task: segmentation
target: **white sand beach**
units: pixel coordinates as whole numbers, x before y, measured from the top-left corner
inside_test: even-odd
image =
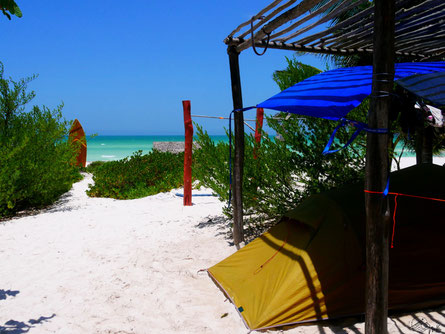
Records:
[[[223,204],[215,197],[194,197],[192,207],[182,207],[182,198],[176,196],[174,191],[140,199],[123,201],[110,199],[90,198],[84,192],[92,181],[89,174],[82,180],[53,207],[34,214],[11,219],[0,223],[0,333],[249,333],[234,307],[205,273],[198,270],[210,267],[235,251],[227,235],[228,230],[221,211]],[[445,307],[389,318],[388,325],[389,333],[445,333]],[[337,321],[301,326],[285,331],[287,333],[360,333],[364,331],[363,319],[350,318]],[[403,161],[404,166],[416,162],[408,158]],[[442,165],[445,159],[441,158],[434,163]]]

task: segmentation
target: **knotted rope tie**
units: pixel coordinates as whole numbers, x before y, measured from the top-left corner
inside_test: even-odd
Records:
[[[270,34],[272,33],[267,33],[264,29],[264,27],[261,29],[266,36],[267,34],[267,38],[266,45],[262,53],[260,53],[256,50],[255,45],[254,35],[253,22],[255,20],[255,16],[254,15],[251,19],[251,41],[253,50],[256,55],[260,56],[264,55],[268,48],[270,39]],[[260,20],[264,20],[264,16],[260,16],[260,17],[256,19]]]

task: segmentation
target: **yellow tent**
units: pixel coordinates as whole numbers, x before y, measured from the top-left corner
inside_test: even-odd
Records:
[[[363,185],[358,184],[310,197],[295,209],[284,216],[280,223],[246,246],[208,270],[209,274],[231,300],[250,329],[263,329],[299,323],[360,314],[364,313],[365,275],[365,217]],[[394,248],[390,249],[389,308],[393,310],[432,306],[445,303],[445,202],[399,195],[397,199],[397,205]],[[445,199],[445,167],[425,164],[405,169],[391,174],[390,191],[399,193],[439,199]],[[394,195],[390,195],[390,204],[394,207]]]

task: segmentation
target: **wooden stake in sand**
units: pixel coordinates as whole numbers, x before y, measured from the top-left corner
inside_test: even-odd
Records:
[[[191,178],[192,172],[191,168],[192,164],[192,154],[193,132],[193,126],[191,118],[191,105],[189,100],[185,100],[187,101],[182,101],[183,106],[184,118],[185,135],[184,158],[184,195],[183,206],[192,206],[192,183]]]
[[[263,108],[257,108],[256,122],[255,135],[255,142],[254,155],[254,159],[257,159],[257,150],[261,142],[261,138],[262,134],[261,133],[263,125],[264,113],[264,112]]]

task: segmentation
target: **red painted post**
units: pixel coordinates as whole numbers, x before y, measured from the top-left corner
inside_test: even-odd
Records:
[[[261,132],[263,124],[264,115],[264,111],[263,108],[257,108],[256,122],[255,137],[255,142],[254,155],[254,159],[258,159],[257,158],[256,148],[260,145],[261,139]]]
[[[187,101],[182,101],[183,107],[184,119],[185,135],[184,158],[184,195],[183,206],[191,206],[192,204],[192,155],[193,133],[193,126],[191,118],[191,109],[190,100],[185,100]]]

